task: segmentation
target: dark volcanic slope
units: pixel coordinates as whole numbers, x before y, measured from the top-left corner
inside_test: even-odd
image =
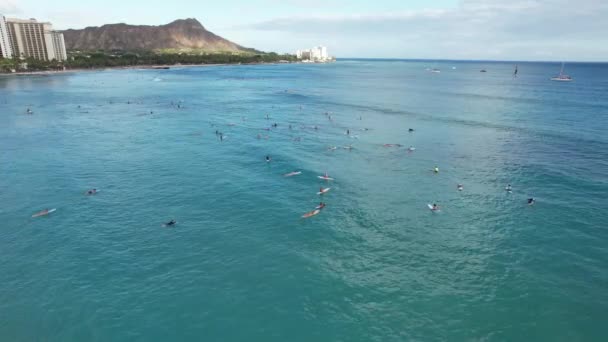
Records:
[[[230,52],[252,51],[227,40],[205,29],[197,19],[185,19],[175,21],[166,25],[158,26],[138,26],[123,24],[110,24],[99,27],[89,27],[79,30],[70,29],[63,32],[67,49],[74,50],[148,50],[171,49],[195,49],[213,52],[225,51]]]

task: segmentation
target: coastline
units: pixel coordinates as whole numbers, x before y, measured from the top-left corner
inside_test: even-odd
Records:
[[[303,62],[261,62],[257,63],[238,63],[198,64],[185,64],[163,65],[141,65],[105,67],[99,68],[79,68],[60,70],[27,71],[8,73],[0,73],[0,77],[23,76],[41,76],[60,75],[72,73],[87,72],[110,70],[125,70],[144,69],[161,70],[174,68],[195,67],[204,67],[227,66],[250,65],[262,65],[285,64],[300,64]]]

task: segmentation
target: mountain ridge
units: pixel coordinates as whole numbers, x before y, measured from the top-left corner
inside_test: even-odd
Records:
[[[108,24],[100,26],[90,26],[83,29],[70,29],[62,31],[64,35],[66,50],[122,50],[126,51],[133,50],[148,50],[152,51],[173,50],[187,52],[191,51],[215,53],[223,52],[236,53],[252,53],[257,51],[253,49],[247,48],[230,41],[209,31],[196,18],[178,19],[164,25],[132,25],[124,23]]]

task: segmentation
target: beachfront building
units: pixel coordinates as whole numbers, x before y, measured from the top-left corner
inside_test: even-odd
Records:
[[[6,19],[1,13],[0,16],[0,58],[13,58],[13,52],[12,47],[10,41]]]
[[[62,61],[67,60],[67,55],[63,33],[53,30],[45,31],[45,42],[47,46],[48,55],[48,59],[51,60],[55,59],[58,61]]]
[[[307,50],[296,50],[296,56],[297,58],[304,61],[323,62],[331,61],[332,59],[328,54],[326,46],[318,46]]]
[[[48,61],[54,60],[63,61],[67,59],[67,54],[63,35],[61,32],[53,30],[51,23],[45,22],[39,22],[34,19],[14,19],[10,18],[4,20],[8,39],[8,46],[7,51],[11,51],[11,56],[23,59],[27,58],[31,58]]]

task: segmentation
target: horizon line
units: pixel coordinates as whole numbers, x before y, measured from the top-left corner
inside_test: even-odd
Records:
[[[588,63],[607,64],[608,60],[604,61],[594,60],[586,60],[588,61],[580,60],[511,60],[507,59],[503,60],[495,59],[457,59],[435,58],[411,58],[389,57],[334,57],[338,60],[370,60],[403,61],[422,61],[445,62],[494,62],[498,63],[502,62],[517,63]]]

